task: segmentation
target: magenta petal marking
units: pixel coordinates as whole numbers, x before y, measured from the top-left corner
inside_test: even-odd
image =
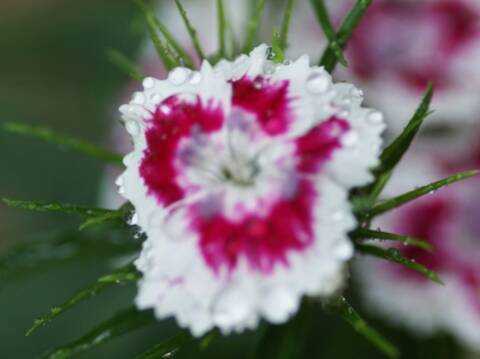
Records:
[[[291,117],[289,106],[288,90],[289,82],[287,80],[275,83],[272,83],[263,77],[259,76],[252,80],[245,76],[240,79],[232,82],[233,88],[233,105],[245,111],[255,114],[257,120],[265,132],[272,136],[281,134],[288,130]]]
[[[200,249],[208,266],[217,272],[223,267],[233,272],[242,256],[246,259],[250,269],[267,274],[271,272],[277,263],[288,265],[287,253],[292,250],[301,251],[309,246],[314,241],[312,211],[313,203],[317,196],[313,188],[313,184],[306,180],[299,182],[297,194],[294,198],[278,200],[272,207],[269,214],[264,217],[253,214],[249,215],[241,220],[235,222],[225,217],[221,214],[213,217],[201,217],[193,207],[194,228],[200,235]]]
[[[181,138],[190,137],[195,133],[209,133],[219,130],[223,123],[223,114],[220,106],[214,106],[211,102],[205,105],[201,102],[198,96],[194,102],[183,100],[176,96],[172,96],[158,105],[155,112],[149,122],[149,127],[146,133],[147,146],[140,167],[140,173],[150,194],[154,195],[161,204],[168,205],[183,198],[184,193],[176,180],[176,170],[174,166],[174,161],[177,156],[177,148]]]

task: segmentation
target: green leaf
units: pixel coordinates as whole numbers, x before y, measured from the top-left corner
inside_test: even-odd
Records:
[[[5,285],[7,279],[11,277],[34,269],[38,270],[48,265],[62,263],[77,258],[82,258],[96,256],[106,260],[117,257],[131,254],[140,249],[141,241],[135,241],[131,240],[132,236],[124,231],[117,231],[105,233],[105,231],[78,232],[77,230],[66,230],[34,236],[36,238],[26,241],[21,241],[17,244],[3,251],[0,257],[0,288]]]
[[[281,325],[268,325],[258,345],[255,355],[255,359],[295,359],[301,357],[305,342],[312,323],[313,318],[312,309],[313,307],[305,302],[297,315],[285,324]]]
[[[371,245],[357,244],[356,247],[359,252],[387,260],[395,263],[400,264],[421,274],[427,278],[433,281],[443,285],[444,283],[438,274],[428,269],[422,265],[409,259],[402,256],[399,250],[395,248],[390,248],[386,249]]]
[[[288,43],[287,41],[289,30],[291,19],[291,18],[296,1],[294,0],[288,0],[287,8],[284,15],[281,29],[279,43],[279,47],[282,51],[282,53],[284,52],[287,47]]]
[[[187,14],[185,10],[180,1],[181,0],[175,0],[176,5],[185,25],[188,32],[192,41],[194,47],[199,58],[202,60],[206,58],[205,54],[200,44],[200,42],[197,36],[197,33],[195,29],[192,25],[187,16]]]
[[[135,357],[134,359],[157,359],[170,358],[178,352],[182,346],[193,340],[188,331],[181,331],[181,332],[161,343],[156,345],[150,349],[143,353]]]
[[[2,201],[5,204],[11,207],[19,208],[37,211],[47,211],[60,212],[68,214],[72,214],[89,217],[114,213],[118,211],[105,209],[88,207],[69,204],[53,202],[31,201],[14,200],[10,199],[3,198]]]
[[[114,49],[108,49],[107,52],[107,57],[111,63],[127,75],[134,80],[138,81],[142,81],[145,77],[145,76],[136,66],[129,58],[119,51]]]
[[[151,311],[139,311],[135,308],[131,308],[118,313],[111,318],[99,325],[81,337],[74,341],[50,351],[40,357],[40,359],[63,359],[70,358],[75,355],[86,352],[104,343],[123,335],[153,323],[155,319]]]
[[[333,301],[326,303],[326,309],[334,312],[341,316],[346,322],[350,324],[355,331],[364,337],[382,352],[390,358],[398,358],[400,354],[397,348],[386,339],[379,334],[376,330],[370,327],[366,321],[362,319],[352,306],[348,303],[344,297],[339,297]]]
[[[82,230],[93,225],[96,225],[101,224],[106,222],[115,221],[120,222],[125,225],[124,218],[125,214],[124,212],[120,210],[115,210],[117,211],[113,211],[96,215],[89,218],[79,226],[79,230]]]
[[[381,231],[377,231],[364,228],[360,228],[353,233],[353,238],[357,240],[368,239],[375,239],[391,241],[396,241],[401,242],[406,245],[412,245],[423,249],[427,251],[432,251],[433,247],[430,243],[424,240],[418,239],[408,236],[403,236],[396,234]]]
[[[324,0],[311,0],[312,5],[314,9],[318,20],[329,43],[328,45],[335,55],[338,62],[347,67],[347,63],[344,57],[343,52],[343,48],[337,39],[337,35],[334,29],[329,16]]]
[[[250,19],[248,23],[246,39],[244,48],[243,53],[249,53],[253,48],[255,39],[257,32],[260,19],[265,4],[265,0],[258,0],[253,16]]]
[[[41,327],[43,327],[62,314],[80,303],[96,295],[104,289],[115,284],[120,284],[137,281],[140,277],[139,273],[132,264],[126,266],[117,270],[112,273],[105,275],[100,278],[93,284],[76,292],[74,295],[62,304],[52,308],[49,313],[39,319],[35,320],[33,326],[27,331],[26,336],[28,336]]]
[[[219,42],[218,58],[224,58],[226,55],[226,45],[225,41],[226,29],[226,20],[223,0],[217,0],[217,7],[218,29],[218,44]]]
[[[65,148],[89,155],[95,158],[99,159],[118,165],[122,166],[122,157],[114,152],[102,148],[98,146],[69,136],[64,134],[58,133],[44,127],[37,127],[15,122],[7,122],[2,125],[3,130],[14,134],[23,135],[35,138],[58,145]]]
[[[406,153],[426,118],[430,113],[429,107],[433,96],[433,88],[432,84],[429,84],[426,92],[421,102],[410,121],[400,135],[387,147],[383,151],[380,158],[380,165],[374,172],[376,178],[374,182],[367,190],[369,197],[372,202],[376,200],[381,193],[391,176],[394,169]]]
[[[476,175],[480,174],[480,170],[471,170],[473,171],[464,172],[454,175],[433,183],[423,186],[411,191],[390,199],[388,199],[380,203],[375,206],[368,212],[368,216],[372,218],[379,215],[410,202],[422,196],[433,193],[439,189],[443,187],[447,186],[458,181],[464,180]]]
[[[280,45],[280,40],[278,32],[274,30],[273,32],[272,51],[272,61],[276,63],[282,63],[284,59],[284,54],[282,49]]]
[[[143,0],[134,0],[137,5],[143,13],[146,21],[147,27],[151,40],[154,45],[158,55],[164,66],[168,70],[170,70],[177,66],[181,66],[178,60],[174,55],[173,57],[167,46],[163,43],[158,34],[158,22],[152,11],[146,5]]]
[[[372,0],[357,0],[356,3],[343,21],[337,33],[337,41],[340,47],[344,49],[354,30],[362,18],[365,12],[368,8],[372,2]],[[324,67],[327,71],[331,73],[335,68],[338,61],[337,56],[330,45],[324,52],[320,60],[319,64]]]

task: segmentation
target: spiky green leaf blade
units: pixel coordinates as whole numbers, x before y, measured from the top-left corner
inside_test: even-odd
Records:
[[[368,216],[372,218],[379,215],[410,202],[422,196],[434,193],[439,189],[459,181],[461,181],[480,174],[480,170],[471,170],[473,171],[462,172],[433,183],[423,186],[411,191],[390,199],[388,199],[376,205],[369,211]]]
[[[114,49],[108,49],[106,54],[110,62],[114,65],[120,70],[132,79],[136,81],[141,81],[146,77],[136,66],[129,58],[119,51]]]
[[[139,311],[135,308],[130,308],[116,314],[111,318],[100,324],[90,331],[76,340],[72,342],[52,350],[41,356],[40,359],[63,359],[70,358],[75,355],[86,352],[98,346],[114,339],[118,337],[153,323],[155,319],[151,311]]]
[[[407,258],[402,255],[398,249],[394,248],[390,248],[386,249],[372,245],[362,244],[357,244],[356,247],[359,252],[376,257],[387,260],[391,262],[396,263],[402,265],[419,273],[423,275],[427,278],[439,284],[444,284],[443,280],[439,276],[438,274],[422,265]]]
[[[32,327],[27,331],[26,336],[28,336],[38,329],[45,326],[60,315],[71,309],[80,303],[90,298],[95,296],[104,289],[115,284],[122,284],[136,281],[140,278],[140,274],[131,263],[126,266],[117,270],[112,273],[102,276],[93,284],[76,292],[75,294],[62,304],[52,308],[49,313],[34,321]]]
[[[284,54],[282,49],[280,45],[280,40],[278,32],[275,30],[273,31],[272,52],[272,61],[276,63],[282,63],[284,59]]]
[[[316,16],[328,41],[328,45],[336,56],[338,62],[347,67],[347,63],[344,57],[343,53],[343,49],[339,42],[337,38],[337,34],[334,29],[329,16],[324,0],[311,0],[312,5],[315,11]]]
[[[148,32],[157,52],[158,55],[164,66],[168,70],[170,70],[177,66],[180,66],[178,59],[171,55],[171,53],[167,47],[160,38],[158,32],[157,21],[152,11],[146,5],[143,0],[134,0],[137,5],[142,12],[145,18]]]
[[[327,309],[334,312],[344,319],[346,322],[350,324],[355,331],[364,337],[388,357],[391,358],[398,358],[400,354],[397,348],[393,344],[378,333],[375,329],[371,328],[368,324],[345,299],[344,297],[340,297],[326,304]]]
[[[218,58],[221,59],[225,57],[226,55],[226,32],[227,28],[226,19],[223,0],[217,0],[217,10],[218,32],[218,42],[219,46],[218,53]]]
[[[108,214],[112,214],[118,211],[99,208],[88,207],[82,206],[63,203],[54,202],[32,201],[15,200],[3,198],[1,201],[8,206],[16,208],[26,209],[30,210],[46,212],[62,212],[62,213],[79,215],[80,216],[91,217]]]
[[[188,331],[181,331],[181,332],[161,343],[156,345],[150,349],[143,353],[135,357],[134,359],[155,359],[172,358],[180,350],[182,346],[193,340]]]
[[[410,245],[418,247],[423,249],[427,251],[432,251],[433,247],[430,243],[424,240],[419,239],[408,236],[402,236],[397,234],[380,231],[372,230],[364,228],[360,228],[353,233],[353,238],[358,241],[363,240],[375,239],[387,241],[397,241],[402,243],[405,245]]]
[[[292,15],[296,0],[288,0],[287,6],[282,22],[279,41],[279,47],[282,51],[282,53],[285,51],[288,45],[288,36],[291,20]]]
[[[118,222],[124,224],[125,222],[123,221],[124,217],[124,215],[123,211],[119,210],[115,211],[112,211],[107,213],[103,213],[98,215],[93,216],[89,218],[79,226],[79,230],[83,230],[88,227],[105,223],[106,222],[111,222],[113,221]]]
[[[96,145],[67,135],[52,131],[53,130],[43,127],[31,126],[26,124],[15,122],[7,122],[2,125],[2,129],[7,132],[39,139],[62,147],[68,149],[73,150],[116,165],[122,166],[122,157],[119,155],[109,150],[100,147]]]
[[[314,306],[305,303],[295,317],[289,320],[286,324],[280,325],[268,325],[258,345],[255,355],[255,359],[295,359],[301,357],[304,349],[305,342],[312,324],[313,316],[312,311]]]
[[[201,61],[202,60],[206,58],[206,57],[197,35],[197,33],[195,29],[192,25],[183,6],[180,1],[181,0],[175,0],[176,5],[179,12],[181,16],[194,47],[197,54]]]
[[[339,44],[343,50],[346,46],[354,30],[357,26],[360,21],[368,8],[372,2],[372,0],[357,0],[355,4],[343,21],[338,31],[336,36],[338,44]],[[327,71],[331,73],[335,68],[338,61],[337,55],[329,45],[324,52],[319,62],[320,66],[324,66]]]
[[[260,20],[261,15],[265,4],[265,0],[258,0],[255,10],[254,15],[250,19],[247,26],[247,33],[243,53],[249,53],[253,48]]]

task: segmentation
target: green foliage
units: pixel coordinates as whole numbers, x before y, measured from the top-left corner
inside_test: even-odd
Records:
[[[372,230],[364,228],[361,228],[352,233],[353,238],[358,241],[365,240],[376,239],[384,241],[397,241],[402,243],[405,245],[410,245],[418,247],[430,252],[434,249],[431,244],[424,240],[418,239],[408,236],[402,236],[397,234],[380,231]]]
[[[57,145],[62,148],[76,151],[98,159],[106,161],[116,165],[122,166],[122,157],[119,155],[111,151],[85,141],[80,140],[64,134],[58,133],[44,127],[37,127],[15,122],[7,122],[2,125],[2,129],[10,133],[32,137]]]
[[[181,331],[181,332],[161,343],[156,345],[150,349],[143,353],[135,357],[134,359],[157,359],[170,358],[186,344],[193,340],[188,331]]]
[[[50,312],[41,318],[34,321],[33,325],[25,335],[28,336],[41,327],[45,326],[51,321],[81,302],[96,295],[103,290],[112,285],[117,284],[122,284],[130,282],[136,282],[140,277],[139,273],[132,264],[130,264],[100,278],[95,283],[88,287],[81,289],[70,298],[62,304],[51,308]]]
[[[398,358],[400,354],[397,348],[386,339],[381,336],[378,332],[369,326],[346,300],[344,297],[339,297],[329,302],[325,303],[326,309],[336,313],[352,326],[354,330],[363,336],[381,351],[389,358]]]
[[[197,33],[195,29],[192,25],[187,16],[187,14],[185,10],[180,1],[181,0],[175,0],[176,5],[184,23],[189,34],[198,57],[202,60],[206,57],[199,40],[197,36]]]
[[[257,3],[254,14],[250,19],[248,23],[246,39],[245,44],[243,51],[244,53],[248,53],[254,48],[254,43],[258,28],[260,20],[261,15],[265,5],[265,0],[258,0]]]
[[[287,38],[288,40],[288,34],[290,26],[291,19],[296,0],[288,0],[287,6],[282,23],[280,34],[279,44],[279,48],[284,52],[288,45]]]
[[[343,21],[337,33],[336,34],[336,38],[339,46],[343,49],[345,48],[354,30],[362,18],[365,12],[371,4],[372,0],[358,0],[354,6]],[[338,61],[338,57],[330,45],[324,52],[320,60],[319,64],[324,67],[327,71],[331,73],[335,68]]]
[[[280,38],[278,32],[274,30],[273,32],[272,51],[271,50],[272,56],[272,61],[276,63],[282,63],[284,59],[284,55],[283,50],[280,44]]]
[[[3,198],[2,202],[8,206],[18,208],[31,210],[38,211],[44,211],[49,212],[49,211],[66,213],[67,214],[72,214],[89,217],[94,216],[103,215],[112,213],[117,211],[105,209],[88,207],[76,205],[54,202],[30,201],[15,200]]]
[[[411,191],[390,199],[383,201],[372,208],[368,213],[368,217],[372,218],[386,212],[410,202],[422,196],[434,193],[436,191],[441,188],[449,185],[458,181],[464,180],[476,175],[480,174],[480,170],[474,170],[456,174],[436,182],[423,186]]]
[[[337,35],[329,17],[327,9],[324,0],[311,0],[312,5],[315,11],[317,18],[328,41],[328,45],[331,50],[336,55],[336,60],[342,64],[342,65],[347,66],[347,63],[344,57],[343,52],[343,48],[337,39]]]
[[[218,42],[219,46],[218,53],[218,58],[220,59],[225,57],[226,55],[226,41],[225,41],[227,25],[226,24],[226,20],[223,0],[217,0],[217,10],[218,32]]]
[[[129,58],[119,51],[114,49],[109,49],[106,54],[109,61],[128,76],[132,79],[136,81],[141,81],[146,77]]]
[[[130,308],[118,313],[111,318],[97,326],[87,333],[76,340],[68,344],[52,350],[43,355],[38,359],[66,359],[82,353],[111,340],[153,323],[155,319],[153,315],[150,311],[139,311],[134,308]]]
[[[376,257],[387,260],[391,262],[399,264],[417,272],[423,275],[427,278],[439,284],[444,284],[443,280],[439,276],[438,274],[428,269],[422,265],[418,263],[403,256],[398,249],[394,248],[389,248],[387,249],[371,245],[361,244],[357,244],[356,248],[359,252]]]

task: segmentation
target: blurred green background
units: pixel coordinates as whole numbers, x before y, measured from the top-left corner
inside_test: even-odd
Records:
[[[89,1],[45,0],[1,0],[0,5],[0,122],[19,121],[47,126],[98,143],[105,142],[110,128],[118,118],[116,111],[120,94],[130,80],[108,61],[105,53],[108,48],[117,49],[134,58],[144,38],[142,22],[131,1],[117,0]],[[111,289],[88,301],[27,338],[23,335],[34,319],[107,271],[104,258],[110,254],[97,251],[76,259],[66,259],[57,264],[31,268],[11,276],[0,276],[0,359],[35,358],[47,349],[74,339],[93,325],[112,315],[116,310],[130,306],[135,290],[134,286]],[[0,132],[0,197],[65,202],[88,205],[96,204],[98,196],[98,185],[103,168],[101,163],[78,154],[61,150],[41,142]],[[297,354],[299,358],[382,358],[378,352],[338,318],[328,315],[317,308],[307,314],[314,323],[304,335],[305,348]],[[35,239],[39,242],[52,235],[75,236],[69,229],[75,229],[79,223],[77,219],[59,214],[34,213],[0,206],[0,250],[5,250],[20,242]],[[78,356],[82,358],[131,358],[176,331],[175,325],[171,321],[154,325],[107,344],[94,351]],[[465,357],[449,338],[441,336],[428,340],[418,340],[369,318],[388,337],[401,348],[405,358],[450,358]],[[178,358],[249,358],[262,332],[263,328],[255,332],[216,341],[205,351],[199,353],[195,344],[178,354]],[[85,236],[101,239],[101,234],[87,232]]]

